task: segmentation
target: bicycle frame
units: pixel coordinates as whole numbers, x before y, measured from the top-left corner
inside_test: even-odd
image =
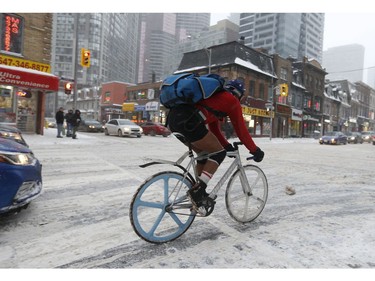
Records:
[[[184,178],[188,177],[194,184],[198,179],[198,175],[196,169],[196,162],[197,160],[206,158],[210,156],[210,154],[206,154],[201,156],[195,156],[191,147],[189,147],[188,151],[183,154],[177,161],[161,160],[156,160],[139,166],[142,168],[157,164],[167,164],[175,166],[183,170],[184,174]],[[242,142],[235,142],[233,146],[237,149],[234,151],[228,151],[227,154],[228,157],[233,157],[234,159],[224,174],[217,183],[212,190],[209,195],[210,199],[215,199],[217,196],[217,194],[221,188],[232,174],[235,169],[239,169],[241,182],[243,188],[245,193],[251,194],[251,188],[249,184],[248,180],[245,174],[238,149],[238,145],[242,145]],[[181,165],[182,163],[187,157],[191,158],[185,167]],[[192,168],[194,175],[193,177],[190,171]],[[247,160],[252,159],[250,156]]]

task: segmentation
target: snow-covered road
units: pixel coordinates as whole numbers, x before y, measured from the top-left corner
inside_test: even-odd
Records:
[[[47,129],[44,136],[36,135],[25,135],[26,140],[43,165],[44,193],[25,210],[16,215],[0,218],[0,268],[110,268],[115,269],[146,268],[170,269],[193,268],[228,269],[319,269],[375,268],[375,146],[368,144],[352,144],[337,146],[319,145],[316,139],[254,139],[266,154],[264,161],[259,164],[267,176],[269,185],[269,197],[264,212],[252,223],[243,226],[232,220],[225,209],[224,189],[220,190],[214,213],[206,218],[197,218],[190,229],[176,241],[161,245],[153,245],[142,240],[134,233],[128,217],[130,200],[140,183],[161,167],[138,168],[139,164],[145,163],[145,158],[176,160],[186,149],[173,137],[120,138],[99,133],[79,133],[77,141],[67,138],[57,139],[55,129]],[[296,195],[286,195],[285,186],[292,186],[296,191]],[[222,166],[229,164],[227,159]],[[245,149],[241,148],[245,156]]]

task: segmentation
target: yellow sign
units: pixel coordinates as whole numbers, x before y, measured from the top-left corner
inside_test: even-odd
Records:
[[[124,112],[129,111],[134,111],[135,109],[135,103],[123,103],[122,107],[122,111]]]
[[[37,62],[28,60],[26,60],[16,57],[9,56],[1,54],[0,55],[0,65],[4,65],[18,67],[29,69],[31,69],[43,72],[50,73],[51,69],[50,65]]]
[[[266,117],[270,118],[272,115],[272,119],[274,116],[274,112],[272,111],[268,111],[265,109],[254,108],[245,106],[242,106],[242,113],[246,115],[253,115],[257,116]]]

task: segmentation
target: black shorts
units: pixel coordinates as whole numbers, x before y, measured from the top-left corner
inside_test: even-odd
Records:
[[[170,110],[168,116],[168,125],[169,129],[173,132],[177,132],[183,135],[187,141],[191,143],[197,141],[201,139],[208,133],[208,129],[206,127],[203,117],[198,109],[191,105],[187,105],[183,104],[175,107]]]

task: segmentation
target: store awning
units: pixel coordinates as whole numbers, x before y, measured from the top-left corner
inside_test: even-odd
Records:
[[[2,65],[0,65],[0,85],[9,85],[16,86],[24,88],[37,89],[48,91],[58,91],[59,87],[59,77],[51,74],[35,70],[17,67]]]

